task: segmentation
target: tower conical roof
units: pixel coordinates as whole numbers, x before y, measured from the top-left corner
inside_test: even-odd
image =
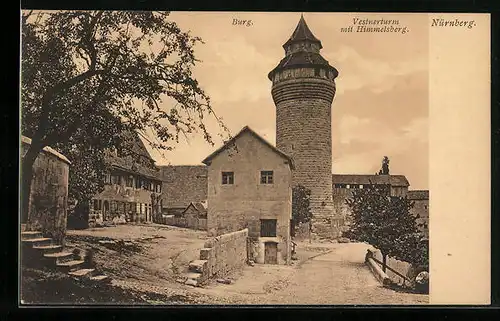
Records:
[[[322,48],[321,41],[314,36],[305,22],[303,15],[302,14],[298,24],[289,40],[283,45],[285,52],[285,56],[275,68],[268,74],[268,77],[271,81],[276,71],[287,69],[306,67],[306,68],[315,67],[320,67],[328,69],[332,71],[335,79],[338,75],[338,71],[330,65],[328,61],[322,57],[319,51]],[[290,49],[289,46],[295,43],[299,44],[298,48]],[[311,43],[320,46],[315,48],[310,46]]]
[[[302,14],[298,24],[289,40],[283,45],[284,48],[289,45],[293,43],[298,42],[309,41],[318,43],[320,47],[320,49],[322,48],[321,41],[315,37],[307,25],[303,16]]]

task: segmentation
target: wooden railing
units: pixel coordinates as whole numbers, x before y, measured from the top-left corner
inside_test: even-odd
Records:
[[[385,264],[385,268],[397,275],[403,279],[403,285],[405,284],[405,280],[406,281],[411,284],[411,280],[396,270]],[[367,255],[367,259],[368,257],[370,258],[382,266],[383,269],[384,267],[384,263],[374,257],[372,252],[368,252]]]

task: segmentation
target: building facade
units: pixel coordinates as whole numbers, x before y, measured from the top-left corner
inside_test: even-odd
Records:
[[[161,201],[162,186],[161,171],[155,166],[155,162],[151,157],[145,146],[136,133],[126,133],[124,138],[128,141],[127,147],[120,150],[110,150],[106,152],[106,163],[109,169],[104,178],[105,185],[103,191],[92,198],[89,205],[89,226],[104,224],[108,222],[119,223],[143,223],[156,221],[155,217],[161,214],[162,200]]]
[[[338,71],[327,62],[321,55],[322,44],[311,32],[302,16],[295,30],[289,40],[283,46],[286,55],[275,68],[269,73],[268,77],[272,82],[272,95],[276,108],[276,147],[292,157],[296,168],[293,174],[293,185],[301,185],[311,190],[311,208],[313,215],[313,230],[317,234],[324,237],[332,237],[333,230],[330,222],[335,215],[332,197],[331,175],[332,171],[332,151],[331,106],[336,90],[335,79],[338,75]]]
[[[248,228],[249,230],[249,257],[257,263],[280,264],[289,264],[291,259],[290,232],[293,162],[291,158],[266,141],[249,128],[245,127],[230,141],[210,155],[203,162],[208,166],[208,202],[207,229],[213,236]]]
[[[412,209],[412,213],[417,217],[417,223],[421,224],[420,229],[424,232],[427,237],[429,236],[429,190],[413,190],[408,192],[408,199],[412,200],[414,204]]]

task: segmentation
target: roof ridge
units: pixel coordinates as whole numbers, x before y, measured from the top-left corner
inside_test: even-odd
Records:
[[[246,125],[233,137],[228,141],[221,146],[203,160],[202,163],[207,164],[212,159],[224,150],[245,132],[248,132],[272,149],[272,150],[288,160],[290,165],[293,170],[294,166],[294,163],[292,158],[265,139],[247,125]]]

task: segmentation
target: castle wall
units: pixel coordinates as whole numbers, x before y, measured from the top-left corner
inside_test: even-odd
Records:
[[[428,227],[423,226],[419,229],[428,235],[429,227],[428,229],[429,219],[429,200],[427,199],[420,199],[418,200],[413,200],[414,204],[414,206],[411,211],[412,214],[416,216],[419,215],[419,218],[417,218],[417,224],[424,224]]]

